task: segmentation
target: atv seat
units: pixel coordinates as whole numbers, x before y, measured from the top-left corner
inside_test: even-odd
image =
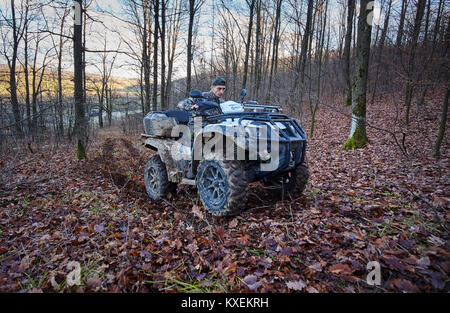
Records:
[[[175,118],[178,124],[182,124],[187,125],[189,121],[189,119],[191,115],[189,112],[181,110],[168,110],[163,113],[166,115],[166,116]]]

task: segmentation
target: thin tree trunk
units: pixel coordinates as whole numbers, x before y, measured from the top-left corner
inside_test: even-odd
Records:
[[[350,106],[352,97],[351,92],[352,87],[351,85],[350,62],[351,40],[352,36],[353,20],[355,4],[355,0],[348,0],[347,5],[348,12],[347,17],[347,25],[345,38],[344,49],[344,72],[346,87],[344,94],[345,99],[344,100],[344,106]]]
[[[425,1],[418,1],[413,33],[411,44],[410,55],[408,63],[407,72],[406,95],[405,94],[406,117],[406,123],[409,124],[410,112],[413,90],[414,86],[413,77],[413,73],[415,61],[415,55],[417,47],[417,44],[421,26],[425,8]]]
[[[385,18],[382,32],[379,44],[378,53],[376,63],[376,72],[373,91],[372,94],[371,104],[375,103],[374,102],[377,85],[378,81],[380,64],[381,63],[382,53],[384,46],[387,32],[389,24],[391,5],[393,0],[389,0],[388,7]]]
[[[157,110],[158,106],[157,100],[158,88],[158,44],[159,22],[159,0],[154,0],[154,31],[153,54],[153,89],[152,106],[152,110]]]
[[[15,1],[11,0],[12,19],[13,29],[13,52],[11,60],[10,73],[9,81],[10,85],[11,104],[15,123],[15,128],[17,133],[21,138],[23,135],[23,131],[21,117],[17,95],[16,69],[17,57],[19,44],[20,40],[19,31],[16,21],[15,6]]]
[[[58,55],[57,80],[58,78],[58,104],[57,108],[58,116],[58,123],[57,130],[58,128],[58,133],[61,137],[64,133],[63,112],[63,101],[62,78],[62,56],[64,41],[62,36],[60,36]],[[61,34],[63,33],[66,15],[66,13],[64,13],[61,24],[60,30]]]
[[[312,139],[314,134],[315,119],[315,115],[320,101],[321,83],[322,58],[324,44],[325,32],[327,22],[328,0],[325,0],[325,9],[323,18],[321,18],[322,22],[322,29],[320,29],[318,24],[318,31],[320,32],[318,52],[316,54],[318,62],[318,69],[317,73],[318,77],[317,82],[317,90],[315,102],[314,107],[310,101],[311,124],[311,128],[310,135]],[[323,3],[321,5],[323,8]]]
[[[300,60],[301,58],[300,67],[301,65],[300,72],[300,80],[303,85],[304,79],[304,74],[306,62],[306,57],[308,42],[309,34],[311,31],[311,22],[314,4],[314,0],[309,0],[308,3],[307,19],[305,29],[305,31],[302,43],[301,50],[301,55]]]
[[[26,108],[27,120],[28,132],[32,132],[31,110],[30,97],[29,75],[28,61],[29,57],[28,40],[28,22],[25,28],[24,41],[24,68],[25,84],[25,88],[26,96],[25,94]]]
[[[185,95],[188,96],[191,89],[191,85],[192,59],[193,58],[192,51],[192,45],[193,27],[195,12],[195,0],[189,0],[189,18],[188,33],[187,54],[187,68],[186,87],[186,91]]]
[[[397,35],[396,44],[397,48],[401,47],[403,38],[404,21],[405,21],[406,12],[408,4],[408,0],[402,0],[402,5],[401,9],[399,25]]]
[[[247,81],[248,69],[249,56],[251,43],[252,34],[253,22],[254,9],[256,0],[251,0],[249,8],[250,8],[249,24],[247,38],[245,55],[244,68],[244,74],[243,79],[242,88],[245,89]]]
[[[273,77],[276,73],[277,69],[278,55],[278,50],[280,31],[280,20],[282,0],[277,0],[276,10],[275,23],[273,39],[272,56],[270,69],[269,80],[269,85],[267,90],[266,99],[266,103],[270,103],[272,97],[271,97]]]
[[[83,73],[82,30],[83,11],[82,8],[82,0],[75,0],[74,38],[74,86],[75,114],[75,119],[74,132],[76,136],[77,142],[76,155],[77,159],[82,159],[86,158],[87,130],[83,92]]]
[[[149,5],[148,1],[143,1],[143,23],[142,32],[143,30],[142,39],[142,50],[143,66],[144,86],[145,110],[145,114],[151,110],[150,95],[150,66],[149,43],[149,34],[148,30],[151,23],[150,18],[151,14],[149,9]]]
[[[255,48],[254,71],[254,82],[255,86],[254,89],[254,93],[256,98],[259,96],[261,68],[261,35],[262,37],[261,30],[261,0],[257,0],[256,17],[256,25]]]
[[[161,90],[160,94],[161,108],[162,110],[166,110],[168,108],[168,104],[166,102],[166,76],[165,78],[166,72],[165,48],[166,30],[166,4],[167,4],[166,0],[162,0],[161,7]]]
[[[441,118],[438,135],[435,143],[434,152],[434,156],[440,156],[440,150],[441,146],[444,136],[446,125],[448,109],[448,102],[450,94],[450,79],[447,87],[447,91],[442,105],[442,111]]]
[[[174,19],[172,23],[171,34],[171,38],[168,44],[168,69],[167,82],[166,99],[166,103],[169,104],[171,95],[172,85],[172,80],[173,66],[178,37],[180,25],[180,20],[181,14],[180,9],[181,1],[177,1],[174,10],[175,14]]]
[[[294,83],[290,93],[291,101],[300,100],[297,98],[301,98],[299,88],[301,82],[302,86],[304,82],[304,77],[307,55],[308,41],[310,36],[311,30],[311,23],[313,12],[314,4],[314,0],[308,0],[308,4],[306,25],[301,44],[300,58],[299,59],[298,66],[295,72]]]

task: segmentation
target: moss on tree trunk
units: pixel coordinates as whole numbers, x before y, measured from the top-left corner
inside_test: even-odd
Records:
[[[85,147],[81,141],[82,140],[79,140],[77,146],[76,153],[76,157],[78,160],[87,158],[86,157],[86,152]]]
[[[351,95],[347,97],[346,97],[345,101],[344,106],[347,107],[351,106],[352,102],[352,100]]]
[[[346,150],[355,149],[364,147],[368,140],[366,133],[366,129],[365,126],[359,125],[358,125],[355,130],[353,136],[348,139],[344,144],[343,149]]]

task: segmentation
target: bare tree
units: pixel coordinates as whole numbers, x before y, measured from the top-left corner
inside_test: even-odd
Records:
[[[350,134],[349,138],[345,143],[343,149],[352,149],[364,147],[368,140],[366,133],[366,95],[368,75],[370,52],[371,35],[372,27],[367,18],[369,14],[373,9],[373,2],[371,7],[369,6],[370,0],[361,0],[360,7],[360,12],[358,22],[358,32],[357,43],[352,91],[352,117]]]
[[[414,86],[413,77],[413,73],[415,61],[415,57],[417,46],[418,39],[422,22],[423,17],[425,8],[425,1],[417,1],[417,7],[414,25],[413,34],[411,40],[408,64],[407,69],[406,96],[405,94],[406,118],[406,123],[409,124],[410,114],[410,110],[413,91]]]
[[[160,30],[161,52],[161,89],[160,93],[161,109],[166,110],[169,105],[165,102],[166,98],[166,90],[165,92],[166,84],[166,68],[165,55],[166,49],[165,45],[166,37],[166,10],[167,2],[166,0],[162,0],[161,5],[161,26]]]
[[[249,56],[251,43],[253,24],[253,18],[256,0],[246,0],[247,4],[249,7],[250,14],[249,15],[249,23],[248,28],[247,39],[245,47],[245,55],[244,68],[244,72],[242,86],[243,90],[246,87],[248,71]]]
[[[193,52],[193,44],[192,46],[193,39],[193,35],[194,19],[196,15],[199,11],[202,5],[204,4],[205,0],[189,0],[189,17],[187,45],[187,65],[186,88],[186,96],[188,95],[191,89],[192,70]]]
[[[270,104],[271,98],[272,86],[273,76],[276,74],[278,61],[278,50],[280,37],[281,19],[280,21],[281,13],[282,0],[276,0],[276,11],[274,25],[274,31],[272,49],[272,56],[270,69],[269,80],[269,85],[267,91],[266,98],[266,102]]]
[[[154,37],[153,44],[153,86],[152,106],[152,110],[156,110],[157,108],[158,81],[158,45],[159,23],[159,0],[152,0],[153,4],[154,16],[154,29],[153,33]]]
[[[344,95],[345,97],[344,101],[344,105],[349,106],[351,105],[351,101],[352,97],[351,92],[352,87],[351,86],[350,60],[350,53],[352,33],[354,11],[355,5],[355,0],[347,0],[347,22],[345,38],[344,49],[343,56],[344,54],[344,74],[346,83],[346,87]]]
[[[398,48],[401,47],[403,38],[404,26],[405,18],[408,4],[408,0],[402,0],[402,4],[401,8],[400,19],[397,34],[396,45]]]
[[[440,121],[438,135],[435,143],[434,150],[434,156],[440,156],[440,150],[441,146],[444,136],[446,125],[448,110],[448,104],[450,93],[450,79],[449,81],[444,100],[442,104],[442,108],[441,119]]]
[[[320,24],[317,28],[319,32],[318,44],[315,55],[316,55],[317,69],[317,81],[316,98],[313,104],[311,100],[309,104],[310,107],[311,121],[310,135],[312,138],[314,134],[315,116],[320,100],[321,85],[322,69],[322,58],[324,46],[325,35],[325,31],[327,23],[328,0],[321,0],[319,11],[323,12],[320,18]],[[323,7],[325,1],[325,9]]]
[[[383,27],[380,40],[378,44],[378,49],[376,58],[375,63],[376,61],[376,71],[374,84],[371,102],[373,105],[375,96],[378,81],[379,73],[383,49],[385,45],[389,23],[390,15],[391,10],[392,0],[388,0],[388,5],[386,13]]]
[[[22,119],[17,94],[16,67],[18,55],[19,45],[23,38],[28,20],[29,3],[27,2],[20,1],[20,6],[17,8],[14,0],[10,0],[11,10],[10,16],[4,11],[0,9],[0,14],[5,23],[8,28],[6,31],[4,27],[0,27],[3,44],[2,54],[6,58],[9,70],[10,100],[15,123],[14,124],[16,132],[19,136],[23,136],[23,130]],[[10,32],[12,32],[12,37],[11,39]]]
[[[167,38],[168,43],[167,46],[168,62],[167,81],[165,91],[166,93],[164,102],[168,105],[170,102],[170,96],[172,88],[172,79],[174,64],[176,57],[176,50],[180,31],[181,9],[181,0],[176,0],[174,5],[175,6],[171,8],[169,16],[169,24]]]
[[[314,0],[308,0],[308,5],[306,23],[301,45],[300,57],[297,68],[295,72],[294,82],[293,86],[291,90],[291,100],[294,101],[299,95],[299,86],[304,84],[304,79],[305,71],[307,56],[307,50],[310,36],[311,32],[312,19],[314,6]]]
[[[83,91],[83,66],[84,68],[83,59],[82,35],[83,29],[82,30],[83,13],[82,0],[75,0],[74,36],[73,35],[74,45],[74,90],[75,112],[75,120],[74,131],[77,141],[76,155],[77,159],[82,159],[86,158],[87,132],[87,124],[85,110]]]

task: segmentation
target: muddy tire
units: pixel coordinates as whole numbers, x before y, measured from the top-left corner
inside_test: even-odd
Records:
[[[144,179],[146,190],[149,196],[154,200],[158,200],[166,196],[170,192],[174,193],[174,190],[176,190],[177,185],[168,181],[168,177],[166,167],[162,161],[159,155],[155,155],[148,161],[145,168]]]
[[[234,161],[220,160],[213,153],[202,160],[197,170],[197,186],[202,203],[208,212],[215,216],[232,216],[238,213],[245,208],[247,197],[248,181],[246,173],[244,168],[244,164],[240,161]]]
[[[284,195],[296,196],[300,195],[305,189],[307,185],[309,178],[309,170],[307,164],[302,164],[295,169],[286,173],[278,178],[266,183],[267,188],[275,195],[279,195],[286,196]]]

